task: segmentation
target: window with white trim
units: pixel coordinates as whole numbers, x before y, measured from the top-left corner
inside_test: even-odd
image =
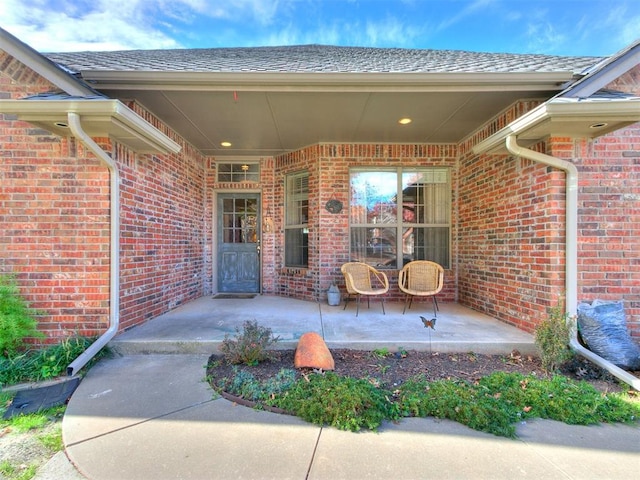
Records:
[[[450,267],[451,201],[451,191],[449,169],[440,167],[427,168],[353,169],[350,175],[350,241],[351,259],[384,268],[400,268],[411,260],[431,260],[446,268]]]
[[[309,188],[309,172],[304,172],[286,176],[285,188],[285,265],[289,267],[308,267],[308,222],[309,212],[308,208]]]
[[[224,182],[237,183],[244,182],[259,182],[260,178],[260,167],[259,162],[225,162],[217,164],[217,182]]]

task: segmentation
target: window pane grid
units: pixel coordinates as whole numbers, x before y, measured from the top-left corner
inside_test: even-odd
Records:
[[[285,265],[295,267],[306,267],[308,264],[308,214],[309,204],[308,200],[309,192],[309,175],[307,172],[287,176],[285,185],[286,189],[285,193],[286,197],[285,212]]]
[[[352,259],[365,262],[375,266],[393,268],[412,260],[423,259],[432,260],[448,268],[449,264],[450,200],[450,190],[448,170],[443,168],[419,169],[405,169],[399,168],[393,171],[387,170],[376,171],[354,170],[351,175],[350,234]]]
[[[259,163],[255,162],[248,162],[240,163],[236,162],[234,163],[221,163],[217,164],[217,176],[218,182],[230,182],[234,183],[243,182],[259,182],[260,176],[260,172]]]

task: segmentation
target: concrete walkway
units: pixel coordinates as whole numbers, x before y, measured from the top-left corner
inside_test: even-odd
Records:
[[[385,424],[379,433],[353,433],[315,426],[294,417],[263,412],[236,405],[215,395],[204,379],[206,362],[226,333],[232,334],[246,320],[256,320],[262,325],[270,326],[291,347],[306,330],[322,333],[330,347],[432,349],[436,351],[474,351],[480,353],[508,353],[516,347],[524,353],[534,349],[532,336],[457,305],[441,305],[435,330],[425,329],[418,317],[430,311],[430,304],[419,306],[402,316],[402,305],[388,305],[386,316],[375,301],[356,318],[354,306],[347,309],[272,297],[259,297],[249,300],[224,300],[200,299],[117,337],[112,343],[118,355],[101,361],[89,371],[70,401],[62,424],[66,454],[77,470],[62,468],[59,455],[37,478],[62,480],[93,479],[387,479],[391,478],[496,479],[532,478],[541,479],[573,478],[578,479],[637,479],[640,462],[640,428],[617,425],[578,427],[542,420],[519,425],[517,441],[476,432],[454,422],[431,419],[406,419],[397,424]]]

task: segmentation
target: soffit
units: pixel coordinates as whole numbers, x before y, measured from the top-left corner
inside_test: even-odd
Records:
[[[431,89],[401,87],[383,89],[369,85],[337,89],[261,88],[255,85],[250,89],[204,88],[181,89],[162,87],[157,88],[129,86],[115,88],[111,82],[108,89],[94,83],[95,88],[110,97],[138,101],[206,155],[221,156],[270,156],[296,150],[315,143],[457,143],[517,100],[524,98],[546,100],[559,90],[560,80],[533,86],[498,85],[457,88],[445,88],[441,84]],[[408,125],[398,125],[398,119],[409,116],[413,121]],[[223,141],[232,142],[229,148],[220,147]]]
[[[566,57],[410,49],[389,49],[303,45],[297,46],[206,49],[57,53],[46,54],[49,59],[81,78],[98,91],[112,98],[138,101],[205,154],[219,156],[267,156],[280,154],[320,142],[374,143],[457,143],[519,99],[547,100],[579,77],[581,73],[599,60],[593,57]],[[404,127],[397,123],[401,117],[410,117],[414,122]],[[221,141],[232,142],[232,148],[221,148]]]

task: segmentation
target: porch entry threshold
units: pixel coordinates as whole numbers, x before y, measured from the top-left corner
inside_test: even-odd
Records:
[[[250,293],[220,293],[213,295],[212,299],[253,299],[258,294]]]

